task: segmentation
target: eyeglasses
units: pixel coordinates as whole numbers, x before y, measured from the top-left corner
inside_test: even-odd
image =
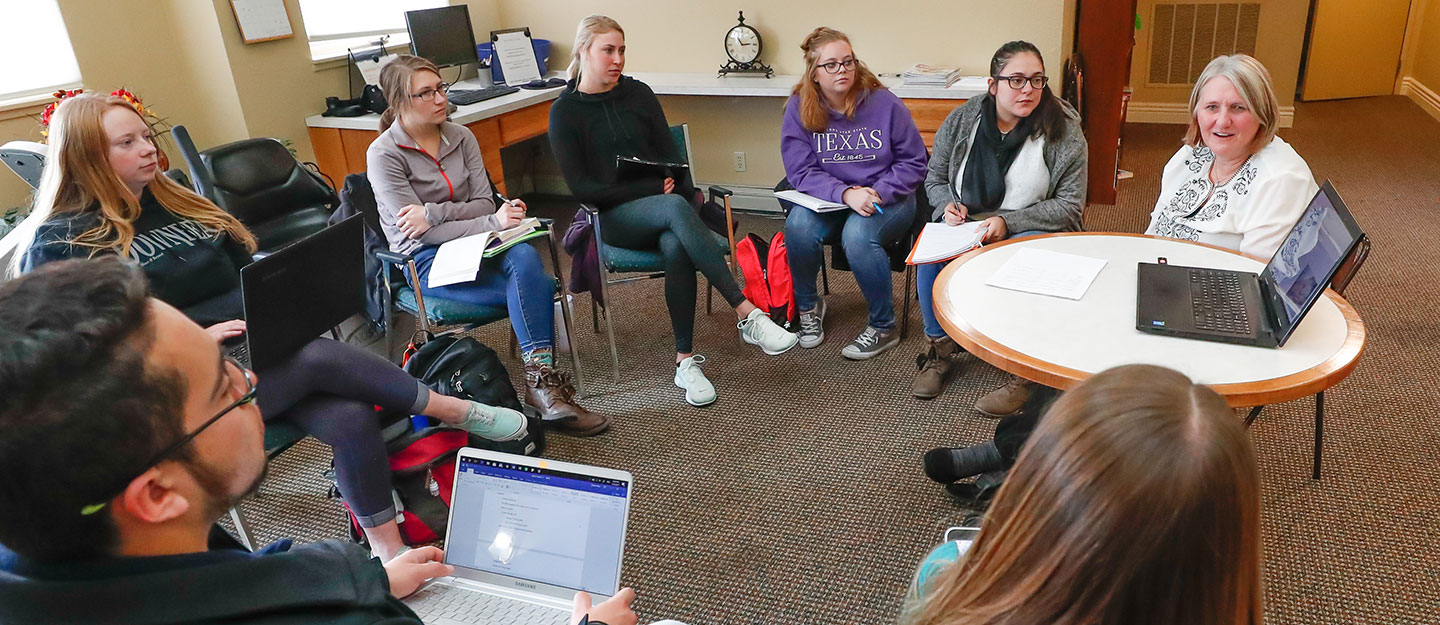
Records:
[[[428,88],[418,93],[410,94],[411,98],[423,101],[433,101],[437,94],[445,97],[452,85],[451,83],[445,83],[441,82],[436,88]]]
[[[240,397],[194,430],[152,456],[135,475],[138,476],[157,464],[189,443],[202,432],[226,415],[238,408],[252,403],[256,400],[257,388],[253,373],[232,357],[227,356],[223,359],[227,367],[231,366],[240,371],[246,383],[246,392]],[[105,507],[106,503],[89,504],[81,509],[81,514],[87,516],[95,513]],[[131,477],[126,480],[126,484],[135,478]]]
[[[823,68],[828,74],[836,74],[843,70],[848,71],[855,69],[858,63],[858,59],[852,58],[841,61],[835,61],[819,64],[818,67]]]
[[[1043,89],[1048,83],[1048,76],[1040,75],[1027,77],[1022,75],[1000,76],[998,75],[993,77],[998,81],[1002,81],[1007,82],[1010,87],[1015,90],[1021,90],[1027,82],[1035,89]]]

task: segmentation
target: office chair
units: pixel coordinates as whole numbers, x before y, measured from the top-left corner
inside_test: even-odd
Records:
[[[490,307],[432,296],[425,296],[419,289],[420,280],[413,256],[393,252],[382,245],[370,251],[381,263],[379,279],[383,281],[383,299],[380,326],[387,339],[394,324],[393,311],[397,309],[415,316],[419,332],[433,333],[432,328],[438,326],[460,326],[466,331],[498,321],[510,319],[507,306]],[[552,219],[540,219],[548,234],[545,238],[554,270],[555,300],[560,301],[564,338],[570,348],[569,353],[575,374],[575,384],[579,395],[584,395],[583,368],[578,353],[578,345],[573,338],[573,322],[558,256]],[[345,180],[348,200],[355,211],[361,214],[372,234],[381,242],[386,240],[379,228],[379,213],[368,179],[364,173],[348,175]],[[515,352],[517,341],[511,333],[511,353]]]
[[[912,222],[906,233],[894,242],[884,246],[892,272],[902,272],[904,276],[904,292],[900,322],[900,337],[902,341],[907,337],[910,318],[911,301],[917,298],[915,267],[905,263],[920,232],[929,221],[933,210],[922,187],[915,192],[916,208]],[[849,271],[849,266],[837,234],[835,240],[826,242],[825,246],[830,249],[830,266],[840,271]],[[829,296],[828,266],[822,261],[820,266],[823,294]],[[783,177],[775,187],[776,192],[795,188]],[[789,211],[798,208],[793,203],[779,199],[784,214],[788,217]]]
[[[260,255],[268,254],[325,228],[330,214],[338,204],[338,195],[325,181],[298,162],[278,140],[267,138],[248,139],[199,151],[182,125],[173,127],[172,134],[191,173],[196,192],[210,200],[245,224],[257,238]]]
[[[613,285],[664,277],[664,256],[658,249],[632,249],[606,244],[601,235],[601,221],[599,208],[582,202],[581,208],[586,214],[593,229],[601,277],[601,298],[592,298],[592,322],[598,333],[598,316],[603,313],[612,360],[612,371],[615,381],[619,383],[618,352],[613,329],[612,307],[614,303],[608,289]],[[711,201],[722,201],[725,211],[727,236],[712,233],[718,242],[727,246],[727,265],[733,275],[736,244],[734,236],[734,223],[731,205],[732,190],[712,185],[707,191]],[[693,158],[688,123],[669,127],[672,136],[691,169],[692,184],[694,180]],[[706,314],[711,312],[713,287],[706,282]],[[613,275],[623,273],[641,275],[612,279]]]
[[[1362,234],[1354,249],[1342,262],[1331,282],[1330,288],[1343,297],[1346,289],[1370,254],[1372,245],[1368,235]],[[1314,443],[1312,461],[1312,479],[1320,479],[1323,445],[1324,390],[1315,395],[1315,404]],[[1244,420],[1244,425],[1247,429],[1260,414],[1265,406],[1253,406]]]

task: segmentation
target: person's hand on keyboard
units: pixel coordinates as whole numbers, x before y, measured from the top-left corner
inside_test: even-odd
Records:
[[[245,321],[237,319],[215,324],[206,328],[206,332],[220,344],[229,339],[240,336],[244,333],[246,326]]]
[[[433,578],[452,575],[455,567],[443,563],[444,552],[436,547],[428,546],[405,551],[384,564],[389,583],[391,594],[400,599],[413,593],[425,582]]]
[[[575,596],[571,622],[580,623],[585,617],[591,624],[602,623],[606,625],[637,625],[638,617],[631,607],[637,595],[632,588],[624,587],[614,596],[598,605],[592,606],[592,598],[586,592],[577,592]]]

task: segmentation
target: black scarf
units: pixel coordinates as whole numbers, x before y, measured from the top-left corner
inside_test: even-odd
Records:
[[[992,212],[998,209],[1006,194],[1005,176],[1030,133],[1030,117],[1022,117],[1011,131],[1002,137],[998,127],[995,100],[988,94],[983,101],[979,123],[964,170],[960,192],[960,202],[968,208],[970,213]]]

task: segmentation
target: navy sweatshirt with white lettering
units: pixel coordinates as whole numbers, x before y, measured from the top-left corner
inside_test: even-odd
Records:
[[[217,234],[198,223],[175,215],[159,204],[147,190],[141,197],[141,213],[134,223],[135,235],[128,256],[141,265],[150,282],[153,295],[179,309],[199,324],[206,325],[243,317],[243,301],[241,296],[239,268],[251,261],[242,245],[223,233]],[[28,272],[45,263],[73,258],[88,258],[99,253],[114,252],[70,243],[77,237],[100,222],[94,209],[81,212],[55,216],[40,225],[21,265],[22,272]]]
[[[830,110],[828,127],[820,132],[811,132],[805,129],[801,121],[798,95],[792,95],[786,103],[782,126],[781,153],[787,179],[798,190],[821,199],[840,202],[843,191],[851,186],[871,186],[886,205],[914,193],[924,179],[928,159],[925,146],[907,107],[888,89],[872,89],[860,97],[853,119],[848,119],[840,112]]]

